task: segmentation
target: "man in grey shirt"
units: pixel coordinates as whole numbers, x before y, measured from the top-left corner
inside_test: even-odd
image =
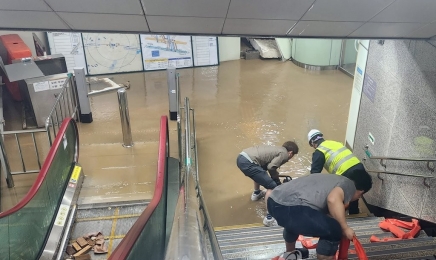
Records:
[[[317,174],[301,177],[279,186],[273,190],[269,197],[266,195],[268,212],[276,219],[279,226],[284,227],[283,236],[286,243],[286,251],[283,257],[285,260],[288,254],[295,254],[295,243],[299,235],[319,237],[319,241],[316,249],[318,258],[327,260],[334,259],[340,241],[343,236],[351,240],[355,234],[353,230],[347,225],[345,214],[345,207],[352,201],[358,200],[363,194],[371,189],[372,185],[372,180],[370,175],[365,171],[352,173],[347,177],[329,174]]]
[[[251,196],[251,200],[256,201],[262,198],[279,184],[280,186],[279,174],[277,170],[279,167],[287,162],[296,154],[298,154],[299,147],[295,142],[287,141],[281,147],[264,145],[251,147],[243,150],[237,157],[237,166],[245,175],[254,181],[254,190]],[[266,226],[273,226],[278,225],[268,212],[262,223]],[[264,187],[268,190],[260,190],[260,186]]]

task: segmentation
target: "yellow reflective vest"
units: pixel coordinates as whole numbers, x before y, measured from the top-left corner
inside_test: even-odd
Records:
[[[324,168],[330,173],[333,174],[341,175],[350,168],[354,166],[360,162],[358,158],[353,155],[351,151],[342,144],[336,141],[324,140],[316,149],[320,151],[324,154],[325,160]]]

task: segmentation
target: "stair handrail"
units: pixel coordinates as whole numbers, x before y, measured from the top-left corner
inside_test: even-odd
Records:
[[[421,174],[413,174],[397,172],[387,171],[387,166],[384,160],[391,160],[415,162],[427,162],[427,167],[433,174],[435,170],[435,166],[431,167],[431,163],[436,162],[436,158],[421,158],[403,157],[381,156],[373,156],[369,151],[369,146],[365,145],[364,149],[366,156],[370,159],[376,160],[380,160],[380,164],[385,170],[370,170],[366,169],[367,172],[372,173],[377,173],[377,178],[383,181],[384,179],[379,174],[387,174],[401,176],[416,177],[420,177],[424,179],[423,183],[426,187],[430,188],[430,184],[426,180],[436,178],[436,176]],[[366,161],[365,157],[362,161]]]
[[[211,246],[213,257],[214,255],[214,260],[223,260],[222,252],[221,251],[219,245],[210,216],[203,198],[202,191],[200,185],[199,177],[198,156],[196,132],[195,116],[195,112],[193,108],[191,108],[192,114],[192,124],[193,134],[194,142],[193,140],[194,150],[195,169],[196,175],[196,181],[197,195],[199,199],[200,208],[199,209],[203,211],[205,229],[206,227],[208,234]]]
[[[206,239],[209,238],[212,254],[215,260],[223,260],[223,258],[208,211],[205,204],[199,181],[198,166],[197,148],[195,128],[195,120],[194,109],[191,109],[189,100],[186,96],[184,107],[178,106],[177,127],[178,131],[182,130],[181,122],[184,123],[184,149],[179,148],[179,152],[183,153],[180,162],[184,169],[181,171],[180,182],[180,190],[174,217],[174,221],[165,255],[166,260],[180,259],[181,256],[191,259],[208,259],[208,253]],[[180,109],[184,109],[184,114],[180,113]],[[177,134],[181,139],[181,133]],[[183,144],[180,140],[179,145]],[[179,92],[177,87],[176,92]]]

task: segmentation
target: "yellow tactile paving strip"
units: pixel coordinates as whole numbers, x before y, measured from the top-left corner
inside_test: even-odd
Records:
[[[115,210],[114,217],[112,221],[112,227],[110,237],[114,237],[116,228],[116,224],[118,219],[119,214],[119,210],[118,206]],[[108,257],[110,256],[112,252],[113,242],[114,241],[113,239],[109,239],[108,253]]]

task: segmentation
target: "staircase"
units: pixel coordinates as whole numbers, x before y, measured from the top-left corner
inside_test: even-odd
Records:
[[[355,231],[358,238],[365,249],[368,257],[371,260],[413,259],[428,260],[436,260],[436,237],[428,237],[422,230],[417,238],[410,240],[405,240],[388,242],[372,243],[369,240],[372,234],[380,238],[394,236],[389,232],[385,232],[380,229],[378,225],[384,218],[372,217],[359,217],[357,218],[346,219],[351,228]],[[280,254],[285,251],[285,245],[283,240],[281,227],[265,227],[258,225],[251,225],[247,226],[240,226],[216,228],[216,234],[224,259],[253,260],[270,259]],[[316,259],[316,254],[315,249],[311,249],[309,259]],[[349,259],[357,259],[356,255],[349,253]],[[297,242],[297,247],[302,247],[300,242]],[[349,249],[354,249],[352,242]],[[318,240],[314,238],[314,244]]]

